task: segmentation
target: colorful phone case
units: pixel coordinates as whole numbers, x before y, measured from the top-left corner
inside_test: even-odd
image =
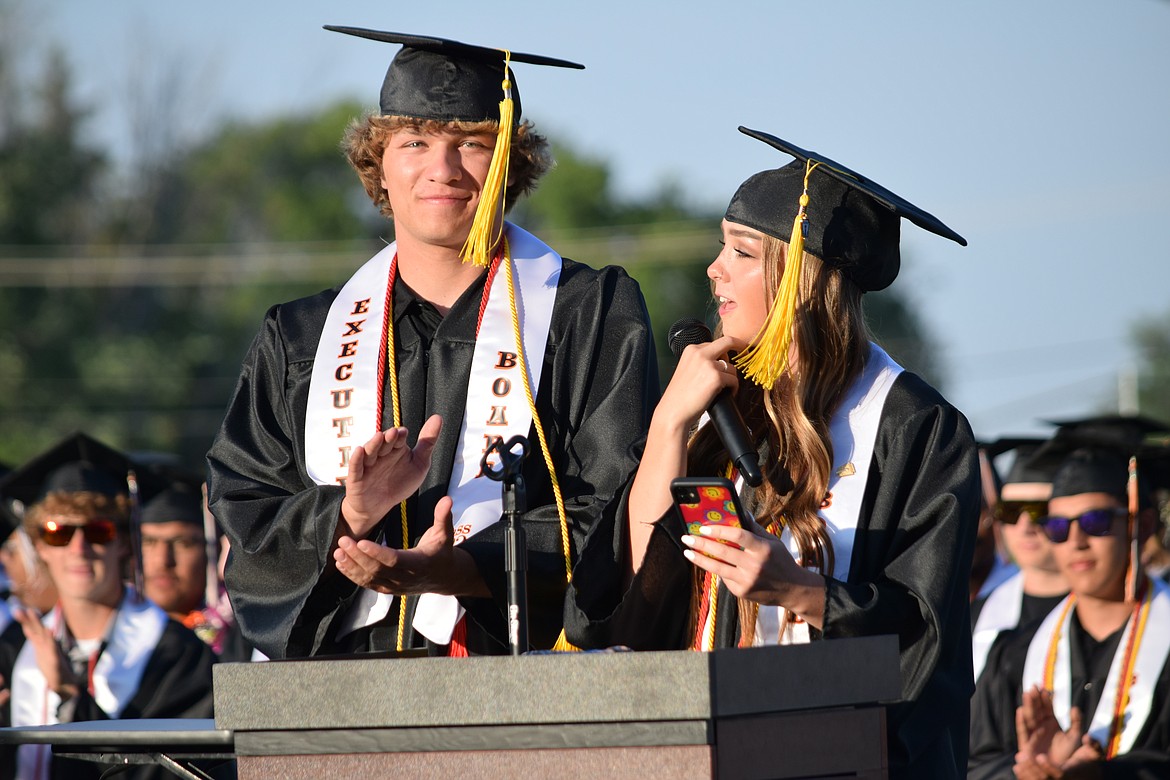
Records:
[[[681,494],[688,488],[684,487],[673,488],[675,500],[689,533],[695,536],[702,525],[722,525],[736,527],[741,527],[737,503],[733,489],[727,484],[710,483],[688,486],[697,493],[697,503],[687,502]]]

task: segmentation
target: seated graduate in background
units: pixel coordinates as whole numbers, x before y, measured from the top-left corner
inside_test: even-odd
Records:
[[[157,469],[164,486],[145,501],[140,517],[144,592],[147,598],[164,609],[169,616],[191,629],[224,661],[247,661],[252,659],[252,650],[239,631],[219,575],[219,552],[214,520],[206,510],[201,479],[170,469]]]
[[[1170,588],[1140,570],[1138,547],[1152,529],[1154,518],[1139,464],[1134,470],[1126,459],[1137,447],[1121,450],[1098,443],[1068,451],[1075,438],[1065,437],[1036,458],[1061,454],[1046,515],[1039,522],[1053,543],[1053,555],[1072,592],[1039,623],[1004,634],[992,648],[973,702],[969,778],[1166,778],[1170,772]]]
[[[502,487],[480,474],[482,456],[493,441],[528,436],[530,453],[523,465],[528,508],[522,517],[528,541],[529,644],[541,649],[559,646],[570,566],[598,514],[633,472],[659,388],[649,315],[638,285],[618,266],[596,270],[565,258],[503,216],[553,165],[547,140],[524,118],[510,62],[580,68],[566,61],[433,38],[352,28],[328,28],[383,43],[403,44],[383,78],[379,112],[352,123],[344,141],[346,152],[375,207],[393,222],[395,239],[341,286],[271,308],[242,366],[239,383],[208,456],[210,508],[231,541],[225,581],[244,636],[270,658],[424,649],[434,655],[503,654],[509,652]]]
[[[29,609],[16,610],[16,619],[0,638],[0,673],[11,695],[0,719],[2,725],[29,726],[123,718],[212,717],[212,651],[190,631],[122,582],[132,554],[127,470],[130,463],[122,454],[85,435],[75,434],[11,473],[0,484],[0,495],[24,503],[23,522],[59,593],[56,607],[43,616]],[[21,777],[97,777],[104,767],[100,764],[52,757],[49,745],[22,745],[15,756],[5,754],[0,776],[12,778],[18,765]],[[164,777],[166,771],[159,767],[134,771],[126,777]]]
[[[973,605],[993,589],[1016,573],[1017,569],[1010,561],[1005,550],[996,517],[999,489],[1003,483],[993,459],[1006,450],[1001,449],[1003,440],[990,443],[979,443],[979,458],[982,489],[981,493],[980,514],[968,591]]]
[[[1170,582],[1170,435],[1163,433],[1159,441],[1147,442],[1140,455],[1143,465],[1143,473],[1151,477],[1158,517],[1154,530],[1143,549],[1141,555],[1143,565],[1151,576]]]
[[[570,641],[587,646],[627,645],[635,649],[691,648],[698,650],[889,634],[900,636],[903,700],[887,710],[891,777],[954,777],[965,769],[971,670],[968,584],[980,499],[977,447],[966,419],[920,378],[904,370],[869,339],[862,312],[862,293],[887,287],[898,272],[900,217],[964,244],[959,236],[929,214],[836,163],[768,135],[740,129],[798,158],[787,166],[753,175],[735,192],[722,223],[723,249],[707,270],[719,308],[721,337],[686,348],[652,420],[645,452],[633,483],[590,539],[575,574],[565,621]],[[729,461],[711,424],[692,430],[722,389],[737,388],[736,401],[760,449],[763,484],[741,496],[756,521],[746,530],[713,526],[706,538],[688,536],[671,504],[670,482],[676,477],[727,474]]]
[[[1047,513],[1047,501],[1051,491],[1051,469],[1032,465],[1032,457],[1044,442],[1041,438],[1013,438],[998,441],[992,448],[1014,451],[1014,460],[1000,489],[995,509],[995,530],[1001,538],[1015,569],[1014,573],[972,604],[973,664],[974,677],[978,681],[992,644],[1001,633],[1042,619],[1068,594],[1068,587],[1053,558],[1052,544],[1036,522]]]

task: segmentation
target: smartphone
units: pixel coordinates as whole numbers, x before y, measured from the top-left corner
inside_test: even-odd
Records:
[[[670,486],[674,504],[685,524],[689,535],[697,535],[702,525],[720,525],[742,528],[741,518],[745,516],[736,489],[729,479],[718,477],[686,477],[673,479]]]

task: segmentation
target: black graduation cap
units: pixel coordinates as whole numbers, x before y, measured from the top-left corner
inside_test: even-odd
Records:
[[[10,532],[21,523],[25,509],[54,492],[89,492],[110,496],[124,495],[128,493],[126,478],[130,463],[124,454],[84,433],[75,432],[4,476],[0,481],[0,511]]]
[[[1058,428],[1053,440],[1066,440],[1079,445],[1112,448],[1127,456],[1136,454],[1147,437],[1153,434],[1170,432],[1170,425],[1148,416],[1134,415],[1108,414],[1061,421],[1046,421]]]
[[[17,500],[27,507],[39,501],[52,492],[90,492],[111,496],[123,495],[128,492],[126,478],[131,463],[125,454],[81,432],[75,432],[0,479],[0,496]]]
[[[1034,483],[1050,483],[1052,478],[1052,469],[1039,468],[1031,462],[1033,456],[1047,441],[1041,437],[1020,437],[1011,440],[1014,445],[1008,450],[1015,453],[1012,463],[1004,479],[1005,484]]]
[[[1053,470],[1053,498],[1092,492],[1109,493],[1125,501],[1129,471],[1128,462],[1131,457],[1139,456],[1139,495],[1143,505],[1147,505],[1149,481],[1140,467],[1143,441],[1149,434],[1170,431],[1166,424],[1148,417],[1129,415],[1100,415],[1074,420],[1052,421],[1058,428],[1053,437],[1040,448],[1029,461],[1032,468]]]
[[[199,527],[202,531],[204,524],[203,500],[201,488],[184,481],[174,481],[144,502],[140,518],[142,524],[173,522],[181,522]]]
[[[1151,490],[1170,491],[1170,442],[1144,443],[1138,454],[1138,460],[1142,475]]]
[[[882,290],[893,282],[900,267],[900,218],[905,218],[927,230],[966,246],[966,240],[935,217],[877,183],[821,154],[803,149],[770,134],[740,126],[741,132],[796,158],[794,162],[780,168],[758,173],[743,183],[733,197],[725,215],[726,220],[745,225],[790,243],[795,220],[800,211],[807,163],[820,163],[808,177],[807,233],[804,238],[804,249],[833,266],[839,268],[864,291]]]
[[[324,29],[386,43],[401,44],[402,48],[392,60],[383,82],[380,99],[381,114],[442,121],[499,121],[505,58],[505,50],[474,45],[442,38],[343,26],[325,25]],[[583,69],[584,65],[560,59],[511,51],[508,56],[510,62],[578,69]],[[520,98],[514,76],[509,75],[515,120],[522,116]]]

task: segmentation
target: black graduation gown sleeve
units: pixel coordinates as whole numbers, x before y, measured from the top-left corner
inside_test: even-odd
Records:
[[[335,290],[271,309],[244,363],[237,389],[208,458],[211,507],[233,543],[225,578],[238,622],[246,637],[270,658],[311,655],[329,646],[336,621],[358,589],[336,573],[328,556],[343,494],[341,487],[314,485],[305,473],[303,451],[305,398],[321,328]],[[574,551],[635,465],[658,391],[656,361],[648,316],[638,285],[619,268],[592,269],[565,259],[536,400],[565,500]],[[435,450],[431,471],[412,505],[411,530],[414,537],[430,526],[433,506],[446,491],[457,443],[472,352],[478,295],[465,295],[439,326],[427,356],[403,354],[399,369],[401,394],[412,393],[412,372],[425,372],[425,403],[414,397],[403,400],[404,422],[438,411],[447,421]],[[535,647],[550,647],[561,629],[566,572],[551,485],[535,433],[530,434],[531,453],[524,467],[530,509],[522,519],[529,538],[529,637]],[[506,595],[501,524],[495,525],[464,543],[493,595],[491,599],[461,599],[468,612],[468,647],[475,653],[507,652],[504,615]]]
[[[335,572],[328,557],[345,490],[339,486],[317,486],[305,473],[303,454],[304,406],[296,403],[295,391],[306,392],[311,364],[330,303],[336,295],[336,289],[270,309],[243,363],[237,386],[208,457],[209,505],[231,543],[225,580],[236,619],[246,638],[270,658],[308,654],[338,608],[357,588]],[[306,627],[308,647],[289,647],[294,625],[312,596],[312,614],[321,622]]]
[[[587,649],[622,646],[637,650],[673,650],[686,648],[692,596],[693,567],[683,556],[679,538],[683,532],[682,520],[670,510],[658,521],[651,535],[642,565],[624,592],[621,587],[624,575],[629,493],[632,476],[618,498],[606,507],[587,540],[575,567],[565,606],[565,628],[567,639],[575,645]]]
[[[986,671],[980,678],[971,705],[970,754],[968,768],[968,780],[1014,780],[1013,768],[1018,745],[1015,723],[1015,712],[1021,701],[1024,663],[1038,624],[1034,623],[1029,626],[1001,634],[989,652]],[[1170,776],[1170,663],[1164,663],[1156,685],[1150,714],[1131,751],[1098,764],[1102,777],[1108,780],[1163,780]],[[1074,653],[1073,662],[1080,661]]]

